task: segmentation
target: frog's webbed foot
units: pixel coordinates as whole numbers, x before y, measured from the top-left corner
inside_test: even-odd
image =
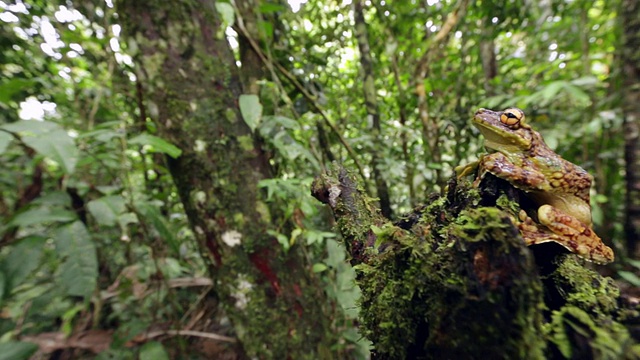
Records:
[[[520,227],[523,233],[527,245],[537,244],[547,242],[556,242],[579,256],[591,261],[598,263],[608,263],[614,261],[614,255],[612,249],[605,245],[597,234],[592,230],[590,226],[586,225],[574,217],[563,212],[549,205],[543,205],[538,210],[538,221],[547,228],[550,232],[542,231],[534,231],[535,227],[530,219],[525,219]]]
[[[527,166],[519,166],[511,162],[504,154],[497,152],[485,156],[480,159],[480,168],[496,176],[509,182],[516,187],[522,189],[526,189],[547,190],[551,188],[543,173]]]

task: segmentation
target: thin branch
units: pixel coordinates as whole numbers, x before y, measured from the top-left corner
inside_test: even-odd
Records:
[[[457,24],[464,13],[469,3],[469,0],[459,0],[454,10],[447,15],[447,18],[440,29],[428,44],[423,55],[418,62],[416,67],[418,75],[426,72],[428,66],[428,62],[431,51],[447,38],[450,33]],[[420,81],[424,76],[419,77],[415,80]]]
[[[167,335],[172,336],[191,336],[205,338],[218,341],[225,342],[234,343],[238,341],[234,338],[225,336],[213,333],[189,330],[163,330],[159,331],[154,331],[143,334],[143,339],[138,339],[137,336],[134,340],[137,342],[141,340],[144,341],[161,336]]]
[[[315,99],[298,81],[294,76],[285,69],[282,65],[277,62],[270,62],[265,55],[260,47],[250,35],[245,26],[242,18],[236,8],[236,14],[238,27],[249,42],[252,47],[266,66],[270,68],[273,64],[303,95],[310,103],[314,109],[318,112],[323,120],[332,131],[338,138],[340,143],[344,146],[350,156],[353,160],[363,181],[367,184],[367,177],[365,176],[364,169],[358,160],[356,154],[350,145],[346,141],[340,133],[336,126],[331,122],[326,114],[322,109]]]

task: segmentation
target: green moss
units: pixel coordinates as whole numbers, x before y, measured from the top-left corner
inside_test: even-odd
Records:
[[[510,212],[514,215],[518,214],[520,210],[520,206],[514,201],[510,200],[505,194],[501,194],[498,198],[496,202],[496,207]]]
[[[564,291],[566,303],[594,313],[598,313],[601,316],[609,315],[616,311],[618,307],[619,290],[611,278],[604,277],[591,270],[586,268],[578,262],[576,256],[567,256],[561,261],[559,266],[553,274],[551,275],[556,286],[561,286]]]
[[[272,222],[271,213],[268,207],[265,202],[261,201],[256,201],[256,210],[259,214],[261,218],[264,223],[270,223]]]
[[[236,111],[232,109],[227,109],[225,112],[225,119],[230,123],[234,123],[237,121],[238,117]]]
[[[247,152],[255,150],[254,149],[253,139],[250,135],[245,135],[243,136],[238,137],[238,141],[240,146],[243,151],[247,151]]]

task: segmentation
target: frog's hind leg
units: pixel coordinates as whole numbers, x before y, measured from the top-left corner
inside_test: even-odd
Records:
[[[608,263],[614,260],[614,255],[612,249],[605,245],[597,234],[592,230],[590,226],[584,224],[576,218],[557,209],[549,205],[543,205],[538,210],[538,216],[540,223],[553,232],[546,241],[553,241],[563,246],[569,250],[588,260],[600,263]]]

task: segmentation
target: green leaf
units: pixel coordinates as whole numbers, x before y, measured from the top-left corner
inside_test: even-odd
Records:
[[[325,239],[334,237],[337,235],[334,233],[330,232],[326,232],[315,230],[309,229],[306,233],[307,241],[307,245],[310,245],[317,242],[321,242]]]
[[[241,113],[246,124],[248,125],[253,133],[259,124],[261,120],[262,112],[263,108],[261,104],[257,95],[248,95],[244,94],[239,96],[239,105]]]
[[[302,229],[300,228],[295,228],[291,233],[290,239],[289,241],[290,245],[294,245],[296,241],[296,240],[302,233]]]
[[[259,21],[258,24],[262,38],[266,38],[269,39],[273,37],[273,25],[269,22],[263,21]]]
[[[57,124],[46,121],[23,120],[14,123],[3,125],[1,128],[7,131],[17,134],[26,145],[32,148],[38,153],[59,164],[66,175],[73,172],[79,156],[79,152],[73,139]]]
[[[6,150],[13,139],[13,136],[5,132],[0,131],[0,154],[3,154]]]
[[[274,236],[283,248],[283,249],[286,253],[289,250],[290,246],[289,239],[284,234],[271,230],[267,230],[267,233],[272,236]]]
[[[27,120],[22,120],[20,121],[0,126],[0,128],[10,132],[15,133],[20,136],[31,135],[31,136],[46,133],[54,130],[58,130],[62,129],[58,124],[51,122],[47,121]]]
[[[68,295],[88,297],[92,294],[96,286],[98,271],[98,265],[96,251],[95,247],[86,228],[82,222],[78,221],[71,224],[66,225],[58,229],[53,236],[59,256],[64,260],[59,268],[59,280],[66,289]]]
[[[346,251],[344,247],[340,245],[338,241],[331,239],[326,240],[327,258],[323,261],[330,266],[336,268],[345,262],[346,255]]]
[[[5,275],[1,270],[0,273],[0,306],[2,306],[3,299],[5,298],[5,294],[9,292],[11,290],[7,288],[10,286],[7,284],[7,280]]]
[[[71,203],[71,198],[66,191],[51,191],[34,200],[32,203],[34,205],[65,208],[64,207]]]
[[[268,116],[263,116],[263,123],[273,123],[278,124],[285,128],[290,129],[300,129],[300,123],[295,120],[291,119],[290,118],[278,115],[266,115]]]
[[[79,157],[79,152],[73,139],[69,136],[65,130],[61,129],[57,129],[39,136],[29,137],[31,136],[23,136],[22,141],[28,146],[32,148],[42,155],[58,163],[62,168],[65,174],[72,174]]]
[[[640,287],[640,277],[639,277],[635,274],[631,272],[625,271],[618,271],[618,275],[623,279],[625,280],[631,284],[636,287]]]
[[[581,87],[588,86],[594,86],[598,84],[599,82],[598,78],[594,76],[585,76],[572,80],[571,83],[572,84],[576,86],[583,86]]]
[[[164,153],[170,156],[175,159],[181,155],[182,151],[181,149],[161,138],[148,134],[141,134],[129,140],[129,143],[132,144],[147,145],[152,147],[152,150],[159,152]]]
[[[164,348],[161,343],[157,342],[148,342],[141,347],[139,359],[142,360],[169,360],[169,356]]]
[[[224,25],[224,27],[228,27],[234,25],[235,15],[234,9],[232,5],[228,3],[218,2],[215,3],[216,11],[221,15]]]
[[[170,230],[165,218],[160,212],[158,208],[147,202],[140,202],[135,205],[138,210],[139,214],[143,216],[142,222],[150,222],[155,230],[163,240],[167,242],[175,254],[179,254],[180,243],[174,235],[174,231]]]
[[[98,129],[92,131],[86,132],[79,135],[78,134],[78,138],[93,138],[98,141],[103,142],[107,142],[114,138],[122,137],[123,133],[110,129]]]
[[[30,236],[19,241],[13,246],[5,258],[0,262],[0,266],[5,276],[6,285],[5,289],[7,293],[17,286],[40,265],[40,261],[43,253],[43,249],[46,239],[38,236]]]
[[[558,93],[566,83],[565,81],[554,81],[545,86],[539,93],[542,97],[543,100],[547,102],[548,101],[554,99]]]
[[[587,105],[591,103],[591,100],[588,94],[582,89],[574,85],[568,84],[567,83],[564,87],[569,94],[578,104]]]
[[[322,263],[315,263],[312,267],[312,271],[315,273],[319,273],[324,271],[328,269],[327,265],[326,265]]]
[[[14,95],[26,89],[32,88],[36,82],[35,79],[11,78],[11,79],[1,84],[0,85],[0,103],[6,103],[10,101]]]
[[[261,3],[259,6],[259,12],[263,14],[267,14],[277,12],[286,11],[287,7],[283,5],[279,4],[269,3]]]
[[[28,226],[45,223],[58,222],[68,222],[76,220],[77,216],[74,212],[55,208],[51,208],[46,206],[36,208],[27,210],[17,215],[10,221],[8,225],[13,226]]]
[[[119,215],[125,211],[126,207],[124,198],[119,195],[111,195],[90,201],[87,205],[87,208],[99,225],[111,226],[115,225]]]
[[[0,360],[27,360],[38,350],[38,346],[36,344],[25,342],[18,342],[10,341],[12,342],[0,343]]]
[[[640,269],[640,260],[627,259],[626,262],[628,264],[635,267],[635,268]]]

